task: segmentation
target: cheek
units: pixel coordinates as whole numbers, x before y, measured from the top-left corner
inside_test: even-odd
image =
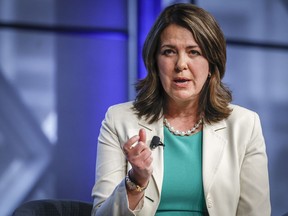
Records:
[[[165,73],[162,72],[164,71],[159,71],[159,77],[163,87],[164,85],[165,87],[165,82],[166,84],[168,79],[167,78],[167,74]]]
[[[159,78],[163,88],[165,92],[169,91],[171,84],[171,79],[169,75],[170,74],[165,73],[167,72],[162,71],[160,72],[159,73]]]
[[[207,60],[202,62],[201,61],[201,65],[200,63],[199,66],[197,70],[199,72],[198,75],[198,79],[203,81],[205,82],[208,76],[209,72],[209,65]]]
[[[162,56],[158,56],[157,60],[157,64],[159,72],[165,73],[168,74],[166,73],[171,73],[171,70],[172,72],[175,66],[174,62],[173,62],[174,60],[170,58],[166,58]]]
[[[159,75],[161,78],[162,79],[171,79],[169,78],[173,77],[173,73],[174,73],[172,69],[166,66],[165,66],[160,69],[159,70]]]
[[[159,72],[160,73],[165,73],[166,69],[166,65],[164,61],[161,61],[161,59],[159,60],[158,58],[157,64]]]
[[[200,85],[204,85],[208,77],[208,72],[204,71],[203,71],[201,75],[199,75],[198,80]]]
[[[171,73],[171,69],[168,63],[166,63],[162,61],[158,61],[158,70],[160,79],[162,83],[166,81],[164,80],[167,80]]]

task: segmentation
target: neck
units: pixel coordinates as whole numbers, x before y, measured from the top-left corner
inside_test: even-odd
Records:
[[[198,102],[191,102],[177,103],[173,101],[167,101],[166,107],[164,111],[166,118],[184,118],[191,117],[196,119],[199,117],[198,114]]]
[[[194,127],[195,127],[201,118],[202,117],[198,115],[198,100],[196,103],[195,101],[186,103],[178,103],[171,101],[167,101],[165,110],[164,111],[164,116],[171,126],[177,130],[182,131],[187,131]],[[198,130],[201,130],[201,124],[195,128]]]

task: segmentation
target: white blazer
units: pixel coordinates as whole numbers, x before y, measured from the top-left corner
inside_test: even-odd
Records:
[[[241,107],[234,105],[230,105],[233,110],[230,116],[226,119],[214,124],[203,123],[203,184],[207,208],[210,216],[241,216],[267,216],[271,214],[268,173],[267,158],[264,139],[262,133],[259,117],[256,113]],[[132,102],[128,102],[110,107],[102,124],[98,141],[96,168],[96,182],[92,191],[92,195],[94,199],[93,216],[127,216],[131,215],[146,216],[151,216],[155,215],[160,201],[163,175],[163,147],[157,147],[153,152],[153,173],[144,197],[135,211],[131,211],[128,207],[128,201],[126,193],[125,180],[125,176],[127,172],[131,167],[127,162],[123,153],[122,148],[123,144],[131,137],[138,134],[139,128],[145,128],[147,136],[147,145],[149,145],[153,136],[158,135],[165,144],[163,132],[163,118],[151,125],[144,119],[139,120],[132,110]],[[184,178],[182,183],[187,183]]]

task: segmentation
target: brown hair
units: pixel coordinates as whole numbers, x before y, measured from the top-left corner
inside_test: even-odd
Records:
[[[200,47],[204,57],[208,60],[211,77],[207,79],[200,93],[198,114],[204,113],[204,120],[209,123],[216,122],[228,117],[232,111],[228,106],[232,99],[231,92],[221,81],[225,74],[226,56],[226,42],[222,31],[212,15],[203,9],[191,4],[180,3],[169,6],[161,13],[152,27],[145,41],[142,53],[145,66],[148,72],[146,77],[138,82],[136,86],[137,95],[133,105],[136,112],[139,118],[143,116],[151,123],[158,120],[162,117],[162,112],[165,102],[165,93],[160,81],[158,74],[158,69],[156,57],[160,42],[160,36],[164,29],[171,24],[175,24],[183,27],[191,31],[196,41]]]

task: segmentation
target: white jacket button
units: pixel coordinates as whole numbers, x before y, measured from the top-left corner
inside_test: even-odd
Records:
[[[206,205],[207,203],[207,208],[212,208],[213,204],[212,198],[211,198],[208,194],[207,199],[206,203],[207,201]]]

